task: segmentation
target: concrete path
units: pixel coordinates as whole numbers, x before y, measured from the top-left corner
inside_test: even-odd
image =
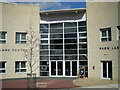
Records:
[[[95,79],[94,79],[81,78],[73,80],[73,83],[78,86],[82,86],[79,88],[111,88],[120,89],[120,83],[116,82],[118,81],[109,80]]]

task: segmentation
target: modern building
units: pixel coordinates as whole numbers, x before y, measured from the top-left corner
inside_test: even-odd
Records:
[[[38,55],[39,61],[36,66],[40,67],[34,72],[37,73],[37,77],[76,77],[80,74],[82,74],[81,70],[85,70],[84,74],[83,76],[94,79],[99,79],[120,80],[119,76],[120,68],[119,62],[120,54],[119,56],[120,48],[119,44],[120,38],[120,2],[86,2],[86,8],[74,9],[59,10],[47,11],[39,11],[39,6],[29,5],[22,5],[14,4],[0,3],[0,17],[2,20],[0,28],[1,28],[0,35],[0,39],[1,47],[0,51],[1,55],[0,59],[3,67],[0,67],[1,73],[3,79],[14,78],[22,78],[26,77],[26,73],[29,72],[27,67],[27,62],[23,61],[23,57],[24,53],[23,52],[27,41],[25,38],[27,34],[27,29],[29,29],[29,25],[33,26],[36,33],[40,34],[39,41],[40,39]],[[35,22],[31,24],[31,21]]]
[[[27,67],[27,63],[28,63],[25,59],[24,53],[25,53],[27,39],[26,38],[27,33],[30,29],[31,26],[35,32],[38,33],[39,33],[39,21],[40,19],[39,14],[39,10],[40,10],[38,5],[23,5],[7,3],[0,3],[0,77],[1,75],[0,79],[20,78],[25,78],[27,77],[27,73],[29,73],[29,69]],[[39,75],[39,68],[34,72],[37,72],[37,78]],[[36,65],[37,66],[39,65],[39,61]],[[38,53],[39,55],[39,52]]]
[[[40,31],[41,37],[40,42],[41,40],[40,47],[40,76],[59,77],[76,77],[79,73],[79,68],[85,67],[87,69],[88,65],[87,67],[87,36],[86,13],[86,9],[75,9],[71,10],[64,10],[50,11],[46,11],[40,12],[41,19],[40,22]],[[86,71],[86,75],[87,77],[87,73]]]

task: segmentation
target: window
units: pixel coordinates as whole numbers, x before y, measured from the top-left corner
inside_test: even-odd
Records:
[[[16,44],[26,44],[26,34],[28,33],[16,33]]]
[[[0,73],[6,73],[6,62],[0,62]]]
[[[120,29],[119,31],[119,36],[118,37],[120,41]]]
[[[100,29],[101,33],[101,41],[103,42],[107,41],[111,41],[112,40],[111,35],[111,28],[102,28],[104,29]]]
[[[0,44],[2,44],[6,43],[6,38],[7,32],[0,32]]]
[[[16,61],[15,64],[15,72],[18,73],[26,72],[26,61]]]
[[[120,39],[120,25],[118,26],[117,27],[119,31],[118,36],[119,41]]]

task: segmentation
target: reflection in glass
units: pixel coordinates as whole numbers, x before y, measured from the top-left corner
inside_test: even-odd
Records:
[[[77,60],[77,56],[65,56],[65,60]]]
[[[50,44],[57,44],[61,43],[62,44],[63,43],[63,39],[59,39],[55,40],[50,40]]]
[[[69,45],[65,45],[65,49],[77,49],[77,44],[71,44]]]
[[[77,32],[77,28],[65,28],[64,31],[66,33],[73,32]]]
[[[65,39],[65,43],[77,43],[77,39]]]
[[[65,22],[64,25],[64,27],[77,27],[77,22]]]
[[[63,50],[50,50],[50,54],[63,54]]]
[[[50,56],[50,60],[63,60],[63,56]]]
[[[63,38],[63,34],[52,34],[51,33],[50,38]]]
[[[48,45],[40,45],[40,49],[48,49]]]
[[[50,45],[50,49],[63,49],[63,45]]]
[[[46,28],[48,28],[48,24],[40,24],[40,28],[48,29]]]
[[[77,50],[65,50],[65,54],[77,54]]]
[[[77,38],[77,33],[73,33],[71,34],[65,34],[65,38]]]
[[[82,22],[78,22],[78,26],[82,26],[86,25],[86,21],[80,21]]]

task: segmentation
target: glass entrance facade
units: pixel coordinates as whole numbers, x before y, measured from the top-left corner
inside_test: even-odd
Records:
[[[77,76],[77,74],[79,70],[80,67],[87,67],[87,34],[86,25],[86,21],[78,21],[74,22],[66,22],[52,23],[48,23],[40,24],[40,60],[40,75],[43,76]],[[43,68],[44,67],[46,68]]]

